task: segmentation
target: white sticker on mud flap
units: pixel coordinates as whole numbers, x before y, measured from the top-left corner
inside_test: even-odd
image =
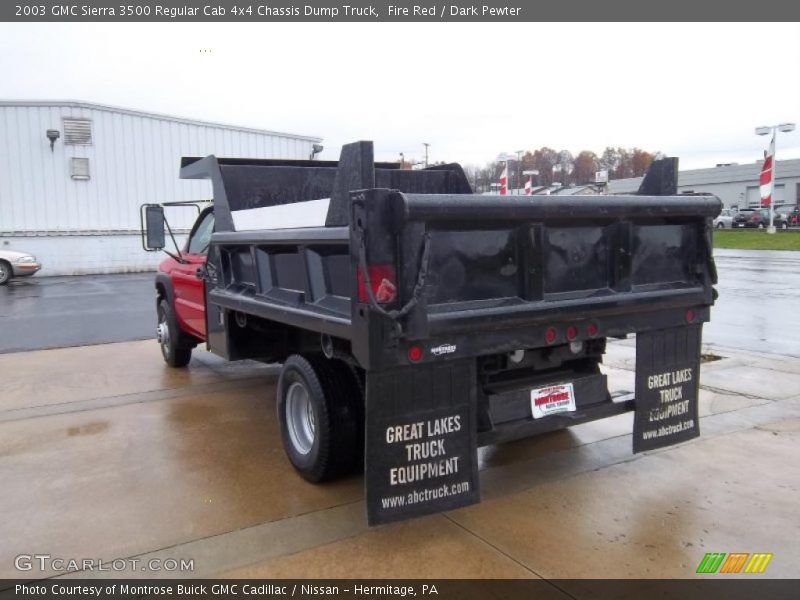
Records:
[[[531,400],[532,416],[536,419],[542,418],[554,414],[569,412],[574,412],[576,409],[574,389],[572,383],[566,383],[539,388],[531,390]]]

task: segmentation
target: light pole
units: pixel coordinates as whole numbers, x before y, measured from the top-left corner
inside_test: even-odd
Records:
[[[425,148],[425,168],[429,167],[428,166],[428,149],[430,145],[429,143],[424,143],[423,141],[423,145]]]
[[[517,156],[516,173],[517,187],[516,185],[518,195],[520,194],[521,164],[521,156],[524,152],[524,150],[517,150],[516,152]]]
[[[773,148],[771,180],[772,182],[770,197],[769,214],[769,225],[766,232],[773,235],[776,231],[774,224],[774,214],[775,194],[777,187],[777,181],[776,170],[777,162],[776,157],[777,151]],[[772,133],[777,148],[777,131],[788,133],[795,130],[795,123],[781,123],[781,124],[770,126],[763,126],[755,128],[755,134],[762,136]]]

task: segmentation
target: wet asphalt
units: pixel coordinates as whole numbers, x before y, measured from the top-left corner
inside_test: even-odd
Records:
[[[14,279],[4,286],[0,286],[0,353],[145,339],[154,336],[155,326],[154,273],[62,277],[35,277]]]
[[[0,286],[0,353],[146,339],[154,335],[155,319],[153,273],[66,277],[37,277],[13,280],[6,286]],[[704,342],[752,351],[800,356],[800,252],[716,250],[715,255],[719,273],[719,298],[712,312],[712,320],[704,329]]]

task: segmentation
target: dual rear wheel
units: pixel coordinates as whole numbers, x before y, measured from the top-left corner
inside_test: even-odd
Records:
[[[283,446],[292,466],[306,479],[313,482],[329,480],[349,474],[363,467],[364,432],[363,385],[357,372],[344,361],[326,358],[321,355],[292,355],[284,363],[277,386],[277,411]]]

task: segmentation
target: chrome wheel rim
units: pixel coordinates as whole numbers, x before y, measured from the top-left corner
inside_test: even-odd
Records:
[[[157,336],[157,340],[161,347],[162,355],[166,358],[168,357],[170,349],[170,343],[169,328],[166,322],[166,315],[161,311],[159,321],[156,332]]]
[[[9,277],[9,273],[8,269],[4,263],[0,262],[0,283],[4,283],[8,278]]]
[[[293,382],[287,391],[286,404],[286,420],[290,441],[297,452],[304,455],[309,453],[313,446],[315,438],[315,422],[313,409],[308,392],[304,385],[298,382]]]

